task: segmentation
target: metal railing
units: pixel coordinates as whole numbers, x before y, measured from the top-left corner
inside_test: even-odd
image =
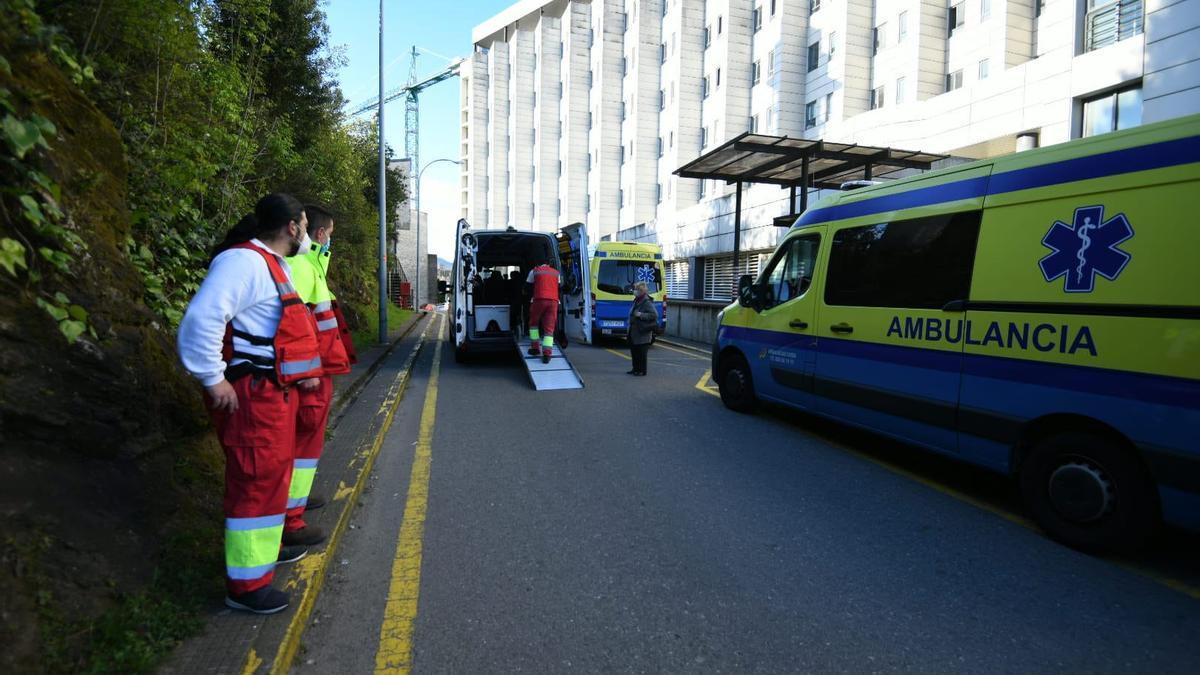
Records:
[[[1085,52],[1096,50],[1142,33],[1144,20],[1143,0],[1120,0],[1089,11],[1085,16]]]

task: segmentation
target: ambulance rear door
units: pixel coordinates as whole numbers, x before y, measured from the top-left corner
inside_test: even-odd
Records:
[[[561,229],[562,240],[567,246],[560,247],[563,278],[563,287],[562,294],[566,333],[569,339],[591,344],[592,338],[592,318],[590,308],[590,265],[586,227],[581,223],[574,223]]]
[[[456,349],[461,353],[468,331],[468,298],[469,280],[475,266],[475,236],[469,231],[470,227],[465,219],[460,219],[457,224],[456,233],[456,252],[452,277],[451,301],[452,323]]]

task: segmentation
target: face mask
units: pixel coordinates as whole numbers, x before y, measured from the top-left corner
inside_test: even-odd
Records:
[[[330,252],[332,238],[330,234],[325,243],[321,244],[320,248],[320,252],[323,254]]]
[[[312,242],[306,231],[304,231],[297,245],[298,252],[307,253],[311,248]]]

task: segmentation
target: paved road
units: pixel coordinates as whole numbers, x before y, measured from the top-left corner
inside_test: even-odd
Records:
[[[425,349],[305,635],[298,671],[360,673],[375,670],[382,625],[405,627],[403,590],[419,591],[411,644],[413,670],[421,673],[573,672],[1200,672],[1200,600],[1153,577],[1194,584],[1200,566],[1194,538],[1177,537],[1135,561],[1090,558],[1055,544],[1008,513],[1010,494],[1006,481],[869,436],[781,411],[744,417],[696,387],[709,365],[703,358],[661,348],[651,350],[649,378],[628,377],[629,360],[604,348],[580,346],[568,350],[588,386],[579,392],[532,392],[516,359],[496,358],[458,366],[440,341]],[[418,537],[419,580],[412,566],[414,515],[409,487],[414,459],[429,450],[428,499]],[[436,398],[425,400],[436,350],[441,349]],[[407,504],[409,513],[401,564],[396,561]],[[418,445],[421,416],[427,419],[428,444]]]

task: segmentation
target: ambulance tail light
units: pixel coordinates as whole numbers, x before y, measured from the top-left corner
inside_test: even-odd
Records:
[[[596,314],[596,294],[591,292],[590,297],[591,304],[590,305],[591,316],[593,320],[595,320]]]

